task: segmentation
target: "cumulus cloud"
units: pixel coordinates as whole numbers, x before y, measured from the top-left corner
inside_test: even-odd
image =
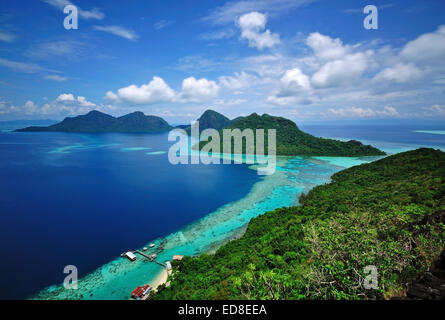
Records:
[[[378,73],[375,77],[375,80],[379,81],[383,80],[392,81],[398,83],[403,83],[411,81],[419,78],[422,74],[421,70],[411,63],[407,64],[400,63],[393,67],[386,68]]]
[[[75,101],[74,95],[72,94],[60,94],[56,100],[57,101]]]
[[[255,11],[243,15],[237,20],[237,24],[241,31],[241,38],[248,40],[250,47],[255,47],[260,50],[267,48],[271,48],[280,43],[280,39],[278,34],[271,33],[269,29],[265,30],[267,19],[266,15]]]
[[[109,100],[118,102],[120,101],[137,104],[152,104],[161,102],[172,101],[176,95],[173,89],[171,89],[163,79],[155,76],[150,82],[141,86],[131,85],[120,89],[115,93],[111,91],[107,92],[105,98]]]
[[[331,60],[340,59],[350,52],[350,46],[345,46],[339,38],[333,39],[330,37],[316,32],[309,35],[306,40],[306,44],[313,50],[316,57],[323,60]]]
[[[84,96],[78,96],[76,99],[73,94],[61,94],[54,100],[40,106],[30,100],[23,104],[24,105],[17,106],[9,102],[0,101],[0,115],[11,118],[24,117],[24,116],[33,118],[44,117],[52,117],[56,118],[69,116],[73,116],[86,113],[92,110],[100,110],[104,112],[108,112],[115,109],[115,107],[111,105],[97,105],[89,101]]]
[[[79,106],[86,107],[94,107],[97,105],[91,102],[86,100],[86,98],[82,96],[78,96],[77,98],[77,102],[81,105]]]
[[[182,85],[182,90],[180,95],[180,99],[185,102],[200,102],[207,101],[218,96],[220,88],[215,81],[210,81],[204,78],[200,79],[197,79],[193,77],[190,77],[183,80]]]
[[[24,105],[23,107],[25,114],[29,115],[35,113],[38,109],[37,105],[32,101],[27,101]]]
[[[121,26],[109,25],[107,26],[94,26],[94,29],[100,31],[106,32],[126,39],[134,41],[138,38],[137,34],[133,31],[129,29],[123,27]]]
[[[155,76],[149,83],[141,86],[132,85],[119,89],[116,93],[112,91],[108,91],[105,96],[104,99],[108,101],[129,103],[145,105],[167,102],[179,102],[183,103],[190,102],[203,102],[211,99],[217,97],[220,89],[219,85],[214,81],[208,80],[204,78],[198,79],[191,77],[184,79],[182,83],[182,90],[178,93],[170,87],[168,85],[162,78]]]
[[[243,71],[241,72],[237,72],[232,76],[222,76],[218,78],[220,86],[232,91],[240,90],[249,87],[257,81],[258,79],[256,76]]]
[[[279,95],[280,97],[290,96],[300,92],[309,90],[311,88],[310,81],[309,77],[303,73],[300,69],[294,68],[286,71],[284,75],[280,80],[281,84],[281,89]]]
[[[438,28],[435,32],[423,34],[414,40],[407,43],[402,50],[400,54],[401,57],[407,60],[415,62],[425,62],[429,63],[436,62],[443,62],[445,54],[445,25]]]
[[[342,58],[328,62],[324,65],[312,77],[312,83],[318,87],[328,87],[345,85],[356,80],[364,73],[368,66],[369,62],[369,58],[372,54],[372,52],[358,52],[358,53],[346,55]]]
[[[66,102],[64,103],[71,102],[69,103],[74,102],[81,106],[82,107],[94,107],[97,105],[93,103],[86,100],[87,99],[83,96],[78,96],[77,99],[75,98],[73,94],[61,94],[57,97],[56,101],[59,102]]]

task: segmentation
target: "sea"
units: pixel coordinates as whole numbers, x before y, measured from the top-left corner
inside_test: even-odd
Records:
[[[279,157],[275,174],[263,176],[257,174],[256,166],[247,164],[211,165],[198,164],[174,165],[168,161],[168,151],[174,142],[168,140],[168,134],[131,134],[23,133],[13,132],[14,127],[0,126],[0,253],[0,299],[129,299],[132,290],[140,285],[153,283],[163,270],[162,266],[140,256],[133,262],[119,256],[124,252],[149,247],[146,254],[157,254],[158,262],[170,261],[174,255],[194,256],[203,253],[213,253],[219,246],[242,235],[251,219],[276,208],[298,205],[299,196],[320,184],[328,183],[332,174],[349,167],[377,160],[381,157]],[[302,124],[301,129],[316,136],[348,140],[355,139],[375,146],[391,154],[426,147],[445,150],[445,125],[407,124],[399,125],[389,124]],[[67,288],[63,285],[65,266],[74,266],[78,273],[77,290]]]

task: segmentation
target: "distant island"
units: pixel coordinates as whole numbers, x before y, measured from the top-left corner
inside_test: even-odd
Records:
[[[87,114],[74,117],[65,118],[62,122],[50,126],[42,127],[34,126],[16,130],[16,132],[73,132],[96,133],[106,133],[110,132],[123,133],[159,133],[171,130],[173,128],[163,119],[156,116],[147,116],[140,112],[134,112],[117,118],[107,114],[97,111],[92,111]]]
[[[199,122],[199,131],[201,132],[207,129],[212,129],[221,130],[229,126],[233,122],[229,118],[213,110],[207,110],[197,119]],[[191,134],[191,125],[187,125],[185,126],[179,126],[183,129],[189,134]]]
[[[292,156],[296,155],[307,156],[375,156],[386,155],[383,151],[369,145],[363,145],[360,141],[352,140],[346,142],[337,140],[315,137],[300,130],[294,122],[285,118],[272,116],[265,114],[261,116],[255,113],[245,117],[239,117],[231,121],[227,118],[214,111],[208,110],[199,118],[200,132],[204,129],[211,128],[218,130],[229,129],[240,129],[241,131],[248,128],[253,130],[260,129],[264,129],[266,134],[268,129],[277,129],[276,135],[277,155],[281,155]],[[208,142],[202,140],[197,148],[202,149]],[[267,136],[265,138],[265,150],[267,150]],[[246,153],[245,146],[243,146],[243,154]],[[220,150],[223,150],[222,141],[221,142]],[[219,135],[222,136],[222,131]]]
[[[277,129],[277,155],[283,155],[292,156],[296,155],[307,156],[375,156],[386,155],[383,151],[355,140],[345,142],[336,140],[316,137],[302,131],[298,127],[293,121],[280,117],[276,117],[265,114],[261,116],[255,113],[245,117],[239,117],[232,120],[213,110],[206,110],[199,119],[200,132],[209,128],[218,130],[229,129],[265,129],[266,134],[268,129]],[[85,115],[65,118],[62,122],[48,126],[33,126],[16,130],[18,132],[71,132],[94,133],[107,133],[111,132],[122,133],[162,133],[174,128],[160,117],[145,115],[141,112],[134,112],[120,117],[116,117],[97,111],[92,111]],[[183,125],[175,127],[182,129],[191,135],[191,125]],[[207,142],[201,142],[198,148],[202,148]],[[267,135],[265,139],[265,150],[267,150]]]
[[[430,281],[440,284],[437,268],[428,273],[431,263],[437,259],[445,243],[444,223],[445,219],[445,153],[438,150],[428,149],[420,149],[384,158],[375,162],[350,168],[334,174],[330,184],[318,186],[300,197],[300,206],[277,209],[251,220],[244,235],[240,239],[232,241],[221,247],[213,255],[203,254],[197,257],[186,257],[181,261],[174,261],[170,285],[161,287],[153,299],[167,300],[196,299],[247,299],[258,300],[279,299],[382,299],[413,294],[408,284],[426,271]],[[378,283],[375,289],[365,288],[366,266],[375,266],[378,271]],[[425,288],[420,297],[437,296],[441,292]]]

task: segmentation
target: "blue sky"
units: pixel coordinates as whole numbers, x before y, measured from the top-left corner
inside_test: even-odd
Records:
[[[367,0],[265,0],[215,1],[201,0],[185,1],[151,0],[104,1],[60,0],[2,0],[0,11],[0,120],[23,119],[60,119],[97,109],[117,116],[138,110],[163,117],[171,123],[185,123],[197,118],[205,109],[211,108],[232,117],[256,112],[284,116],[298,122],[311,120],[416,119],[445,119],[445,2],[435,0]],[[379,7],[379,30],[365,30],[363,9],[368,3]],[[65,30],[63,7],[68,4],[77,5],[79,12],[79,30]]]

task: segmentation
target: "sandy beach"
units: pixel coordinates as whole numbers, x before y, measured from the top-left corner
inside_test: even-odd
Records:
[[[154,280],[151,284],[152,288],[155,290],[162,284],[166,283],[167,282],[168,274],[169,274],[167,270],[165,269],[164,268]]]

